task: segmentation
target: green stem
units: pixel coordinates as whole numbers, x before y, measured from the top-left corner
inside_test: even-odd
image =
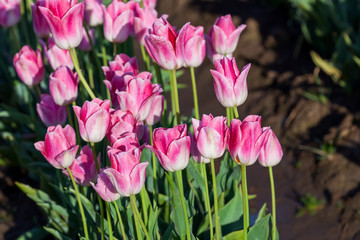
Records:
[[[231,118],[231,112],[230,114],[231,108],[226,108],[227,121],[227,125],[230,126]]]
[[[66,107],[69,123],[72,128],[74,128],[75,127],[73,122],[71,113],[69,105],[66,105]]]
[[[145,225],[142,220],[139,212],[137,208],[136,203],[135,195],[130,195],[130,199],[133,212],[136,218],[135,222],[135,226],[137,226],[137,222],[139,222],[142,228],[144,233],[147,240],[150,240],[150,238],[146,228]],[[140,237],[139,239],[141,239]]]
[[[176,73],[176,69],[172,70],[172,74],[173,88],[174,94],[175,106],[176,120],[175,125],[180,124],[180,111],[179,102],[178,91],[177,84]]]
[[[156,75],[157,81],[163,88],[165,87],[163,82],[162,75],[160,68],[158,64],[155,64],[157,63],[153,61],[153,67],[154,65]]]
[[[210,239],[213,239],[213,230],[212,213],[210,203],[209,195],[208,182],[207,178],[206,165],[205,163],[201,163],[201,171],[204,179],[205,185],[205,195],[204,193],[205,203],[206,209],[208,213],[210,228]]]
[[[68,166],[67,168],[66,168],[70,177],[75,191],[76,197],[79,207],[80,212],[82,219],[84,231],[85,238],[89,239],[88,231],[87,226],[86,220],[82,204],[80,198],[79,192],[73,176]]]
[[[86,64],[87,72],[88,70],[88,75],[90,86],[93,89],[95,89],[94,78],[93,74],[93,70],[92,66],[90,66],[91,59],[90,54],[89,52],[88,58],[85,64]]]
[[[243,204],[243,216],[244,234],[244,240],[247,240],[247,233],[249,225],[249,218],[248,199],[247,186],[246,171],[246,167],[245,165],[241,165],[241,172],[242,186]]]
[[[182,172],[181,170],[177,171],[176,172],[176,176],[177,178],[180,195],[181,205],[182,203],[182,208],[184,216],[185,225],[187,237],[188,240],[191,240],[190,228],[189,225],[187,212],[185,202],[184,191],[183,187]]]
[[[97,160],[97,157],[95,149],[95,144],[92,142],[90,142],[91,147],[94,158],[95,159],[96,167],[98,174],[100,173],[100,168],[99,164]]]
[[[153,177],[153,207],[155,208],[157,204],[157,186],[157,163],[155,153],[152,152],[152,159]],[[151,146],[153,146],[153,129],[152,125],[149,125],[150,139]]]
[[[237,120],[239,118],[239,114],[238,111],[237,106],[234,106],[233,108],[234,116]]]
[[[273,174],[272,168],[270,165],[269,170],[269,172],[271,188],[272,207],[272,240],[275,240],[276,238],[276,209],[275,194],[275,190]]]
[[[105,239],[104,232],[104,211],[101,197],[97,194],[95,195],[97,195],[100,209],[101,221],[100,219],[101,229],[101,240],[104,240]]]
[[[108,228],[109,234],[109,239],[111,240],[113,239],[112,226],[111,221],[111,217],[109,207],[109,203],[107,202],[105,202],[106,209],[107,215]]]
[[[41,90],[39,86],[40,85],[35,85],[34,88],[35,86],[35,90],[38,96],[38,99],[41,99]]]
[[[118,44],[117,43],[113,43],[113,58],[115,58],[117,54],[117,46]]]
[[[98,29],[99,29],[98,31],[100,43],[101,49],[102,54],[103,66],[107,66],[107,56],[106,49],[103,43],[104,42],[103,39],[103,31],[101,26],[99,26]]]
[[[126,236],[124,227],[121,216],[119,209],[116,202],[113,202],[113,204],[115,207],[118,218],[119,223],[120,227],[123,240],[126,240]]]
[[[173,72],[169,71],[170,86],[171,100],[171,107],[172,107],[171,109],[172,117],[174,116],[176,111],[175,108],[176,108],[175,105],[174,88],[173,85],[174,84],[172,78],[172,73]],[[176,122],[176,118],[174,121]],[[176,126],[176,123],[175,124]]]
[[[28,22],[27,15],[29,8],[26,0],[22,0],[24,1],[21,1],[21,15],[23,16],[23,20],[21,22],[22,31],[25,37],[25,38],[27,45],[29,45],[31,44],[28,31]],[[30,12],[31,14],[31,10],[30,8]]]
[[[16,48],[15,52],[19,51],[21,49],[21,45],[17,34],[16,31],[16,27],[14,26],[10,28],[10,34],[11,34],[16,46]]]
[[[215,170],[214,159],[211,159],[211,170],[213,186],[214,207],[215,211],[215,223],[216,239],[221,239],[221,231],[219,218],[218,211],[218,199],[216,181],[216,177]]]
[[[77,119],[78,118],[74,117],[75,121],[74,121],[76,133],[76,137],[77,143],[81,144],[80,143],[80,137],[79,128],[78,124]],[[75,101],[71,104],[74,106],[76,106],[76,102]]]
[[[76,51],[74,48],[70,48],[69,51],[71,57],[80,80],[91,98],[94,99],[96,98],[95,94],[93,92],[87,82],[82,73],[80,68],[79,63],[77,56]]]
[[[145,202],[146,198],[145,196],[146,192],[145,186],[144,186],[141,191],[140,194],[141,199],[142,211],[144,220],[144,224],[147,225],[148,223],[148,214]]]
[[[146,71],[150,71],[150,61],[149,57],[146,52],[145,47],[142,45],[140,45],[141,50],[144,63],[145,63],[145,69]]]
[[[193,93],[194,103],[195,114],[195,118],[197,119],[201,118],[199,116],[198,97],[197,94],[197,90],[195,76],[194,68],[192,67],[190,67],[191,78],[192,82]]]

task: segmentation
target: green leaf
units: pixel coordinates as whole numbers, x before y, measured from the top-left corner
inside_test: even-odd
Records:
[[[264,203],[259,212],[257,218],[255,222],[255,224],[259,222],[264,216],[265,218],[266,208],[266,203]]]
[[[81,202],[82,202],[83,207],[84,207],[94,223],[96,223],[96,212],[93,205],[91,201],[84,196],[83,194],[79,193]],[[74,189],[69,189],[71,193],[75,194],[74,195],[74,197],[76,197]]]
[[[241,229],[243,224],[242,221],[243,210],[242,203],[242,199],[240,191],[237,191],[234,196],[224,207],[219,210],[219,218],[221,219],[222,231],[224,235],[225,235],[236,230],[240,230]]]
[[[48,236],[48,232],[43,229],[45,228],[40,227],[36,227],[24,233],[15,240],[41,240]]]
[[[44,227],[45,230],[56,238],[56,239],[61,240],[70,240],[72,239],[62,234],[58,231],[52,228],[50,228]]]
[[[243,230],[238,230],[240,231],[236,231],[229,234],[224,237],[223,240],[240,240],[244,239],[244,234]]]
[[[269,234],[269,230],[270,216],[268,213],[268,215],[259,220],[250,230],[248,234],[248,239],[251,240],[261,240],[268,239]]]

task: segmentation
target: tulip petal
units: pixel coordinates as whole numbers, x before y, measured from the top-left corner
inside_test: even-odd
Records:
[[[242,32],[246,27],[246,25],[244,24],[242,24],[234,30],[228,37],[227,42],[227,49],[226,53],[233,53],[235,50],[239,40],[240,35]]]
[[[132,188],[132,194],[138,194],[141,190],[144,185],[146,177],[146,167],[148,166],[149,162],[144,162],[136,165],[133,169],[130,174],[130,180]]]
[[[62,27],[63,25],[63,30],[67,40],[69,48],[73,48],[78,47],[83,37],[83,25],[84,7],[83,3],[78,3],[70,8],[62,18],[61,21]]]
[[[73,162],[75,159],[77,151],[79,147],[80,146],[76,145],[75,146],[61,153],[55,157],[55,160],[59,165],[61,169],[62,168],[66,168],[70,166]],[[55,167],[58,168],[60,168],[59,167]]]
[[[102,109],[99,110],[93,114],[86,120],[85,127],[89,140],[94,143],[99,142],[103,139],[107,132],[109,124],[110,124],[110,116],[108,112]]]
[[[115,188],[117,192],[121,194],[122,196],[129,197],[131,193],[131,184],[129,176],[126,176],[121,174],[114,169],[110,168],[108,168],[104,170],[104,172],[109,178],[111,182]]]
[[[176,68],[176,63],[177,65],[176,58],[174,48],[170,41],[163,37],[158,36],[151,34],[145,36],[145,46],[147,51],[154,61],[163,68],[167,70],[172,70]]]
[[[214,87],[217,99],[224,107],[231,108],[235,106],[236,105],[236,101],[234,91],[233,81],[232,80],[225,77],[225,76],[218,72],[214,70],[210,70],[212,75],[214,79]]]
[[[199,151],[202,155],[203,156],[210,159],[214,159],[219,157],[222,156],[225,150],[225,144],[221,144],[225,141],[224,140],[221,136],[215,129],[208,127],[204,127],[200,129],[199,135],[197,141],[197,146]]]
[[[182,170],[187,167],[189,159],[190,154],[191,140],[189,136],[188,136],[172,141],[169,145],[167,151],[167,155],[169,159],[172,163],[172,167],[175,171]]]

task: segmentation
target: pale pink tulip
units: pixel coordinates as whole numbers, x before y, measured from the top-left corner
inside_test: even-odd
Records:
[[[117,152],[117,150],[126,151],[130,151],[135,148],[139,148],[140,146],[139,142],[135,133],[130,133],[115,140],[112,145],[111,148],[108,148],[108,153],[114,150],[114,148]]]
[[[281,161],[283,154],[282,148],[280,143],[275,134],[269,127],[263,128],[263,130],[265,135],[262,148],[261,148],[259,156],[259,162],[262,166],[269,167],[275,166]]]
[[[83,37],[78,47],[81,51],[91,51],[91,45],[90,40],[86,32],[85,28],[83,28]],[[93,44],[95,44],[95,29],[89,29],[88,33],[91,38]]]
[[[71,69],[74,69],[74,65],[71,58],[70,53],[68,50],[62,49],[57,46],[54,41],[53,38],[49,38],[48,41],[48,48],[45,42],[40,39],[39,38],[40,45],[41,45],[46,58],[47,58],[52,69],[54,70],[63,65],[67,66]]]
[[[104,21],[103,16],[102,5],[103,5],[101,0],[85,0],[84,2],[85,6],[85,10],[84,15],[86,23],[91,27],[96,27],[94,26],[102,25]]]
[[[41,97],[41,102],[36,105],[37,112],[41,120],[47,127],[52,126],[59,125],[57,124],[64,125],[65,123],[67,118],[67,114],[65,106],[60,106],[55,103],[51,95],[47,94],[42,94]]]
[[[144,8],[149,8],[147,7],[155,9],[157,1],[158,0],[143,0],[142,3],[143,1]]]
[[[32,15],[33,21],[33,28],[36,35],[40,38],[46,38],[50,37],[50,31],[49,26],[45,18],[42,14],[39,9],[39,5],[40,6],[48,8],[49,6],[49,1],[47,0],[36,0],[36,4],[35,4],[31,2]]]
[[[136,36],[136,38],[140,43],[141,45],[145,45],[145,35],[148,34],[148,29],[151,28],[158,15],[157,11],[153,8],[151,7],[147,7],[141,8],[139,4],[135,4],[134,15],[134,32]]]
[[[145,123],[148,125],[154,125],[160,121],[161,119],[164,106],[164,97],[162,94],[158,94],[155,98],[150,111],[146,119],[145,118]]]
[[[96,184],[95,184],[92,182],[90,182],[91,185],[94,189],[104,201],[108,202],[112,202],[118,200],[121,196],[117,191],[115,188],[115,187],[111,181],[109,176],[105,173],[104,172],[107,168],[100,170],[100,174],[98,176]]]
[[[7,28],[16,25],[19,21],[21,16],[20,7],[20,0],[0,0],[0,26]]]

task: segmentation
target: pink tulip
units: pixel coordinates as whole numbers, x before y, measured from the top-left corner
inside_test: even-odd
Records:
[[[208,51],[208,55],[211,60],[214,60],[226,56],[231,57],[236,48],[240,35],[247,26],[243,24],[236,28],[233,23],[230,14],[217,18],[216,22],[210,30],[209,34],[207,37]]]
[[[105,77],[108,81],[112,81],[113,77],[116,75],[121,75],[125,73],[132,73],[135,75],[139,74],[138,73],[138,64],[135,56],[131,58],[127,55],[122,53],[117,55],[116,54],[115,60],[109,62],[109,68],[108,66],[104,66],[102,67]]]
[[[13,64],[17,73],[19,77],[27,86],[32,87],[38,84],[43,80],[45,73],[42,59],[41,54],[39,50],[34,51],[31,47],[26,45],[27,46],[23,46],[19,53],[16,53],[13,60]]]
[[[149,30],[149,34],[145,36],[145,46],[147,51],[151,57],[158,65],[167,70],[171,70],[180,68],[183,64],[183,59],[180,50],[179,42],[177,38],[177,34],[174,29],[164,17],[163,17],[156,20],[153,24],[152,29]]]
[[[187,167],[190,155],[191,140],[189,136],[187,136],[187,128],[186,124],[182,124],[169,129],[161,128],[156,128],[153,133],[153,138],[154,146],[146,145],[150,150],[155,153],[158,158],[160,163],[164,169],[171,172],[181,170]]]
[[[73,106],[73,109],[78,119],[79,127],[80,134],[83,140],[87,142],[94,142],[92,143],[100,142],[105,136],[108,130],[110,123],[110,115],[109,111],[110,105],[110,100],[105,100],[103,101],[97,98],[96,98],[91,101],[92,102],[86,101],[81,108],[77,106]]]
[[[43,52],[45,52],[45,56],[48,60],[51,67],[54,70],[63,65],[67,66],[71,69],[74,69],[74,65],[71,58],[70,53],[68,50],[62,49],[58,47],[55,43],[53,38],[49,38],[48,41],[49,48],[47,48],[46,43],[40,39],[39,40],[41,47],[42,45]]]
[[[135,4],[134,15],[134,32],[138,41],[139,41],[141,45],[145,45],[145,36],[148,32],[148,29],[151,28],[154,22],[157,18],[158,14],[156,10],[154,8],[148,7],[141,8],[139,4]]]
[[[239,164],[247,165],[251,165],[255,163],[259,155],[264,139],[265,135],[261,127],[261,117],[254,115],[250,115],[243,120],[243,122],[237,119],[232,119],[230,127],[230,136],[228,144],[228,148],[231,156],[234,161]]]
[[[60,106],[55,103],[51,95],[47,94],[42,94],[41,97],[41,102],[37,104],[36,108],[39,116],[41,120],[47,127],[52,126],[58,125],[58,124],[62,125],[66,122],[67,116],[66,108],[64,106]]]
[[[100,174],[98,176],[96,185],[92,182],[90,182],[91,185],[94,189],[104,201],[110,202],[118,200],[121,196],[117,191],[115,188],[115,187],[111,181],[109,176],[105,173],[104,172],[107,168],[100,170]]]
[[[89,38],[86,32],[85,28],[83,28],[83,37],[78,47],[81,51],[91,51],[91,46]],[[93,44],[95,44],[95,29],[89,29],[88,33],[91,38]]]
[[[247,81],[246,81],[249,70],[250,70],[251,64],[246,65],[241,72],[238,69],[234,58],[229,58],[225,57],[220,60],[214,60],[215,70],[210,70],[212,75],[214,79],[214,87],[217,99],[223,106],[227,108],[231,108],[243,104],[247,98],[248,94]]]
[[[87,145],[85,145],[80,152],[80,155],[75,158],[75,159],[69,168],[74,178],[75,182],[82,186],[89,186],[91,182],[96,180],[98,173],[97,175],[97,170],[96,165],[93,154],[91,148]],[[68,173],[66,170],[62,170],[64,174],[69,177]],[[100,153],[97,160],[99,164],[100,167]]]
[[[143,0],[144,9],[145,8],[151,8],[155,9],[157,1],[158,0]]]
[[[61,66],[54,71],[50,76],[49,84],[50,92],[56,104],[63,106],[70,104],[76,100],[78,93],[78,87],[79,79],[77,73],[74,74],[70,68],[66,66]]]
[[[135,117],[139,121],[143,121],[147,118],[149,114],[155,98],[157,95],[163,91],[159,84],[151,84],[151,74],[147,74],[148,78],[135,77],[129,81],[123,91],[116,91],[118,98],[119,105],[121,110],[126,111],[130,111]]]
[[[130,133],[115,140],[112,145],[110,149],[108,147],[108,153],[114,150],[126,151],[130,151],[134,149],[135,148],[139,148],[140,146],[140,145],[135,133]]]
[[[49,6],[45,7],[39,6],[40,11],[44,16],[47,21],[55,42],[58,47],[64,49],[68,49],[77,47],[80,43],[83,35],[83,31],[84,3],[77,3],[77,0],[53,0],[49,2]]]
[[[0,25],[6,28],[11,27],[15,25],[19,22],[21,16],[20,9],[20,0],[0,0]]]
[[[150,111],[145,121],[147,125],[154,125],[160,121],[161,119],[164,106],[164,97],[162,94],[158,94],[155,98]]]
[[[35,143],[34,145],[37,150],[40,151],[47,161],[54,167],[59,169],[66,168],[70,166],[74,160],[79,146],[76,143],[76,134],[70,125],[66,125],[63,129],[60,125],[55,126],[57,127],[52,126],[48,127],[47,132],[45,136],[45,141],[40,141]]]
[[[264,128],[263,127],[264,140],[263,145],[260,151],[259,158],[259,163],[263,166],[268,167],[277,165],[281,160],[283,155],[283,153],[281,145],[274,132],[268,127]]]
[[[193,159],[197,162],[209,163],[211,159],[220,158],[224,153],[228,139],[229,131],[227,124],[227,118],[220,116],[214,118],[211,114],[209,115],[203,114],[201,121],[193,118],[192,121],[194,131],[194,135],[192,138],[192,155]]]
[[[39,5],[40,6],[48,8],[49,6],[49,1],[45,0],[36,0],[36,4],[32,3],[31,4],[32,13],[33,21],[33,28],[36,35],[40,38],[47,38],[51,35],[50,34],[49,26],[45,18],[42,14],[39,9]]]
[[[184,65],[187,67],[196,67],[200,66],[203,61],[205,57],[206,49],[206,45],[203,30],[204,32],[203,26],[195,27],[189,24],[191,23],[186,23],[179,32],[178,43],[177,47],[180,47],[179,51],[182,56],[184,60]]]
[[[126,41],[129,36],[131,32],[133,27],[134,15],[132,8],[134,3],[130,0],[128,3],[124,3],[120,0],[114,0],[107,6],[109,7],[102,6],[103,13],[104,17],[104,35],[107,40],[114,43],[121,43]]]
[[[96,27],[94,26],[102,25],[104,21],[103,16],[102,5],[103,5],[101,0],[85,0],[84,2],[85,6],[85,10],[84,15],[86,23],[91,27]]]
[[[123,196],[127,197],[134,194],[138,194],[141,190],[144,185],[146,176],[146,168],[149,163],[147,162],[140,162],[141,154],[141,148],[136,148],[131,151],[123,152],[119,150],[115,152],[108,153],[111,164],[111,168],[104,169],[104,173],[107,175],[114,186],[117,192]]]

